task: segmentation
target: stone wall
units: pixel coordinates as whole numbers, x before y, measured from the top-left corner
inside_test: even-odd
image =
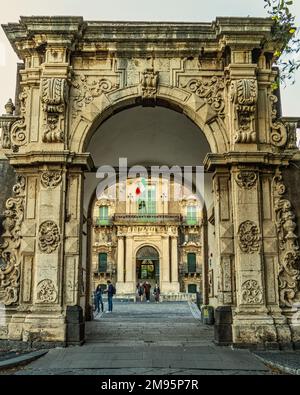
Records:
[[[3,213],[5,209],[5,203],[7,199],[11,196],[12,196],[12,190],[13,186],[15,183],[16,179],[15,172],[12,166],[9,165],[8,161],[4,159],[0,159],[0,214],[0,238],[3,232],[3,228],[2,224],[4,217],[3,218]]]

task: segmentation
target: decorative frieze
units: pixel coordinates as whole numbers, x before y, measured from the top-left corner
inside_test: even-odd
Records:
[[[40,225],[39,232],[39,247],[41,251],[47,254],[50,254],[55,251],[58,247],[60,243],[60,236],[59,229],[56,223],[52,221],[45,221]]]
[[[242,303],[245,304],[261,304],[263,300],[263,293],[262,288],[258,283],[258,281],[254,280],[246,280],[242,285],[241,289],[241,293]]]
[[[257,225],[252,221],[248,220],[240,224],[238,234],[238,239],[240,248],[242,252],[250,254],[259,251],[260,247],[260,236],[259,231]]]
[[[44,279],[38,284],[37,289],[37,299],[38,303],[55,303],[57,300],[57,291],[55,286],[52,280],[48,279]]]
[[[47,172],[43,172],[41,176],[41,183],[44,188],[49,189],[53,189],[55,188],[61,183],[62,179],[62,175],[60,171],[45,171]]]
[[[296,221],[291,202],[283,197],[286,191],[286,188],[282,181],[282,176],[280,172],[277,172],[273,180],[273,188],[274,202],[275,218],[278,236],[279,248],[279,272],[278,276],[279,284],[279,291],[280,303],[282,307],[291,307],[294,299],[300,288],[300,255],[297,235],[295,233],[296,225]]]
[[[13,188],[14,197],[7,200],[4,213],[5,218],[3,225],[5,232],[3,236],[4,241],[0,246],[0,256],[3,264],[0,267],[0,303],[4,303],[4,305],[10,305],[18,302],[19,297],[20,277],[20,267],[21,259],[20,255],[21,237],[21,226],[24,218],[25,190],[26,183],[24,176],[18,176],[17,183]]]
[[[256,106],[258,94],[257,81],[254,79],[239,79],[241,80],[232,81],[231,86],[231,100],[234,105],[234,127],[235,131],[234,140],[237,143],[256,143],[255,115],[256,117]]]
[[[110,92],[118,88],[120,84],[114,84],[110,79],[106,78],[93,79],[93,77],[89,77],[82,74],[71,83],[73,89],[72,92],[73,104],[72,113],[74,118],[83,110],[85,106],[93,102],[95,98],[99,97],[103,94]]]
[[[156,70],[156,73],[153,68],[150,68],[145,70],[142,74],[141,80],[140,85],[141,83],[141,90],[143,99],[153,99],[156,97],[159,78],[159,74]]]
[[[225,112],[224,89],[225,89],[224,78],[220,77],[213,76],[212,78],[208,79],[192,79],[186,84],[182,85],[182,88],[186,88],[195,94],[199,97],[205,100],[206,103],[210,105],[213,110],[222,118],[226,117],[225,116]]]
[[[270,121],[271,131],[270,140],[271,144],[277,147],[284,147],[287,143],[288,137],[287,130],[284,124],[278,119],[277,114],[277,107],[276,105],[278,101],[278,99],[275,95],[271,94],[268,96],[269,100]]]
[[[246,171],[242,170],[235,175],[235,180],[236,182],[239,186],[240,187],[244,189],[248,189],[248,190],[254,187],[256,183],[257,179],[257,175],[255,172],[251,171]]]

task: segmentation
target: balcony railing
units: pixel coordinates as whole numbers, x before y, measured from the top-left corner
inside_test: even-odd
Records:
[[[195,216],[188,217],[190,216],[183,216],[181,219],[182,224],[188,226],[200,226],[202,222],[202,217],[197,216],[193,217]]]
[[[128,222],[133,223],[176,223],[180,223],[181,219],[180,215],[166,214],[167,215],[161,214],[152,214],[144,213],[142,214],[115,214],[114,218],[114,222],[119,223]]]
[[[111,226],[113,223],[113,217],[99,218],[101,217],[94,217],[93,223],[95,227],[102,226]]]
[[[116,214],[113,216],[103,218],[97,217],[93,217],[93,225],[96,227],[111,226],[115,223],[154,223],[156,224],[163,223],[181,224],[185,226],[201,226],[202,217],[184,217],[180,215],[176,214],[158,214],[140,213],[137,214]]]

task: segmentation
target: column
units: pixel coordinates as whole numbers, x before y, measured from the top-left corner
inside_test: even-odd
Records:
[[[118,286],[122,284],[123,283],[124,285],[124,240],[123,236],[119,236],[118,239],[117,261],[117,278]]]
[[[178,272],[178,249],[177,236],[172,236],[171,239],[171,287],[173,292],[179,292]]]
[[[124,291],[126,291],[126,293],[135,293],[135,281],[136,283],[134,267],[135,267],[133,260],[133,238],[127,235],[126,240],[126,247],[125,268],[125,280]]]
[[[169,237],[168,235],[164,235],[163,237],[162,235],[162,255],[160,264],[161,266],[161,271],[160,269],[161,277],[161,290],[164,294],[165,293],[171,292],[170,285],[170,260],[169,241]]]

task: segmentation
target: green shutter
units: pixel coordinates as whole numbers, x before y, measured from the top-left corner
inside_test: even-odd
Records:
[[[189,284],[188,287],[188,293],[196,293],[197,291],[197,285],[195,284]]]
[[[196,254],[194,253],[189,253],[187,254],[188,262],[188,272],[191,273],[195,273],[196,271]]]
[[[194,206],[188,206],[187,209],[187,224],[190,225],[196,225],[197,223],[196,207]]]
[[[100,225],[107,225],[109,224],[108,211],[108,207],[106,206],[101,206],[100,209],[99,217],[100,221]]]
[[[107,271],[107,253],[100,253],[98,256],[98,260],[99,266],[98,264],[99,270],[98,268],[99,273],[103,273]]]

